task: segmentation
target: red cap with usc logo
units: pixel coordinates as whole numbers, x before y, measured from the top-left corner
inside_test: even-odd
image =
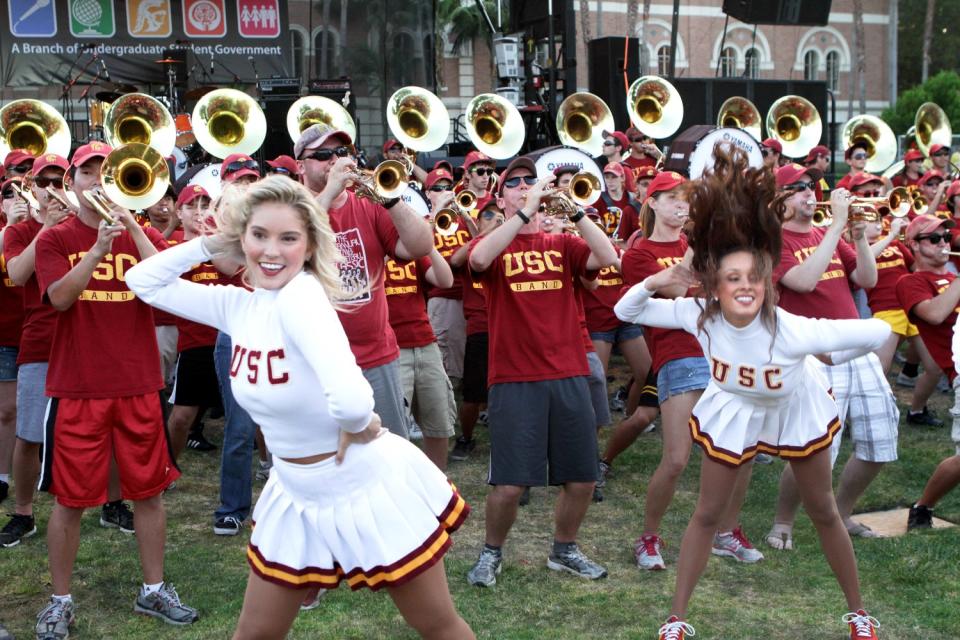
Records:
[[[427,175],[424,184],[424,188],[428,189],[435,185],[439,180],[447,180],[453,183],[454,179],[453,174],[445,168],[441,166],[430,171]]]
[[[177,207],[185,206],[197,198],[204,197],[210,198],[208,192],[201,185],[189,185],[182,189],[177,199],[176,204]]]
[[[81,166],[91,159],[96,158],[105,158],[113,149],[108,145],[102,142],[94,141],[78,148],[74,153],[72,161],[72,166],[77,168]]]
[[[822,173],[813,167],[806,167],[796,163],[789,163],[778,168],[775,172],[776,185],[778,189],[796,183],[803,175],[807,175],[815,182],[819,181],[822,177]]]
[[[57,154],[44,154],[35,159],[31,172],[34,175],[38,175],[44,169],[52,167],[61,169],[65,171],[70,167],[69,163],[67,159]]]
[[[662,171],[649,183],[647,190],[647,199],[651,198],[660,192],[664,192],[669,191],[686,182],[688,180],[682,175],[673,171]]]
[[[4,169],[8,169],[11,167],[19,165],[34,159],[34,156],[30,152],[23,149],[13,149],[5,156],[3,164]]]

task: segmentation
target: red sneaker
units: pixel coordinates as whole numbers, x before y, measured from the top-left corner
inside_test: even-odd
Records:
[[[659,632],[658,640],[681,640],[696,635],[694,628],[674,615],[668,618],[665,624],[660,627]]]
[[[865,610],[861,609],[855,612],[848,613],[843,616],[843,621],[849,625],[850,633],[850,640],[878,640],[876,629],[880,627],[879,621],[870,615]]]

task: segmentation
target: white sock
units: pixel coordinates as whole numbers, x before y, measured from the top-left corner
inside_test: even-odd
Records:
[[[72,602],[72,594],[67,594],[65,595],[53,595],[52,598],[55,602],[61,603]]]
[[[155,584],[151,584],[143,583],[143,588],[145,595],[148,595],[159,591],[163,585],[163,581]]]

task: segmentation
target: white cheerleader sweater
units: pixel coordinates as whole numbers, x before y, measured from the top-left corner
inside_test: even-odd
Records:
[[[144,301],[157,308],[214,327],[231,336],[233,348],[230,369],[231,386],[235,399],[261,428],[270,451],[283,458],[298,458],[337,450],[340,430],[356,433],[364,430],[371,420],[374,405],[372,389],[359,368],[338,317],[318,279],[306,272],[299,274],[280,290],[248,289],[222,285],[207,286],[181,279],[181,274],[211,258],[200,238],[176,245],[141,262],[126,272],[126,285]]]
[[[718,314],[706,322],[702,332],[697,327],[702,300],[694,298],[663,299],[654,297],[644,281],[631,288],[615,306],[614,312],[622,321],[664,328],[685,330],[696,337],[711,367],[712,382],[721,389],[759,401],[779,401],[788,397],[803,384],[804,361],[808,355],[829,354],[835,365],[875,350],[882,346],[890,332],[890,325],[880,320],[831,320],[800,317],[777,307],[777,333],[774,341],[758,316],[745,328],[736,328]]]

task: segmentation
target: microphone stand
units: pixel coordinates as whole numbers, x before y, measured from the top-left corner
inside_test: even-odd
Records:
[[[70,96],[73,88],[88,71],[89,67],[97,61],[99,55],[94,51],[91,57],[79,70],[75,76],[69,79],[62,89],[61,98],[62,107],[61,112],[70,124],[74,120],[74,108]],[[83,93],[82,99],[85,99],[90,87],[100,77],[100,70],[98,70],[93,80]],[[83,55],[82,51],[77,57],[70,69],[71,73]],[[87,100],[87,112],[89,115],[89,104]]]
[[[218,65],[233,77],[233,83],[235,87],[242,84],[240,77],[231,69],[224,64],[219,58],[213,58],[212,61],[214,64]]]

